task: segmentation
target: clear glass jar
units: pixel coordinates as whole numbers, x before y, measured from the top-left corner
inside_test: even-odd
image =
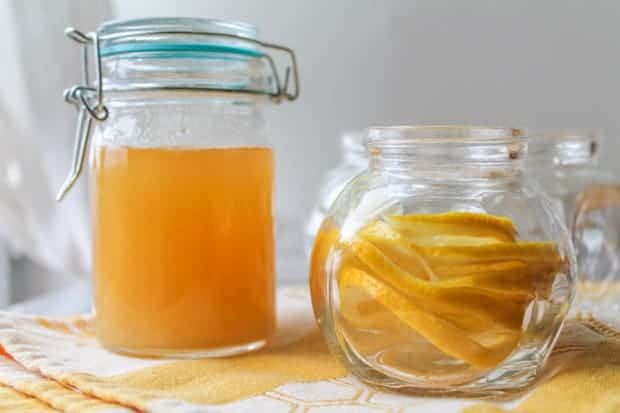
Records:
[[[321,183],[318,200],[306,224],[304,236],[304,245],[307,256],[310,256],[315,237],[326,215],[328,210],[349,180],[366,169],[368,165],[368,159],[363,141],[364,137],[363,132],[354,132],[350,131],[342,134],[340,139],[342,155],[342,159],[339,165],[335,168],[327,172]]]
[[[580,311],[591,311],[598,307],[616,311],[620,310],[620,227],[620,177],[600,167],[598,160],[598,155],[605,142],[601,133],[597,131],[577,129],[539,130],[529,132],[531,137],[527,169],[528,173],[541,184],[544,189],[553,199],[558,208],[562,213],[567,226],[571,230],[577,255],[579,279],[578,298],[575,308]]]
[[[91,38],[103,88],[86,90],[82,96],[73,89],[68,93],[80,105],[80,114],[89,111],[96,120],[90,158],[90,186],[94,242],[93,271],[97,337],[106,348],[118,352],[151,356],[192,357],[222,356],[249,351],[263,346],[275,329],[275,288],[273,216],[273,156],[262,113],[263,104],[273,99],[296,98],[280,86],[271,57],[262,50],[266,46],[256,40],[256,28],[243,23],[201,19],[157,18],[104,23]]]
[[[332,207],[317,236],[312,255],[310,279],[314,311],[329,346],[360,379],[373,385],[424,394],[485,395],[507,393],[523,388],[535,378],[547,359],[573,298],[575,259],[569,234],[547,197],[521,171],[528,141],[519,130],[463,126],[377,127],[368,131],[369,169],[348,183]]]

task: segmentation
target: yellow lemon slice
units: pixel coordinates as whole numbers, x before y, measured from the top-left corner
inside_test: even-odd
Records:
[[[436,270],[438,275],[441,280],[436,285],[449,288],[458,287],[467,287],[479,289],[495,295],[512,294],[520,294],[533,299],[536,293],[537,282],[536,284],[537,275],[531,271],[526,263],[509,261],[505,262],[486,264],[478,264],[459,266],[438,267]]]
[[[372,239],[392,240],[393,241],[401,239],[401,235],[396,231],[392,227],[392,226],[385,222],[378,220],[370,223],[361,229],[358,235]]]
[[[315,239],[311,255],[310,266],[310,275],[309,280],[311,296],[316,319],[320,317],[320,311],[318,304],[325,300],[325,291],[324,284],[327,279],[326,265],[329,265],[328,258],[333,251],[338,242],[340,234],[336,226],[329,220],[324,222]]]
[[[340,313],[345,320],[356,328],[360,328],[366,330],[395,333],[403,329],[402,324],[394,322],[394,317],[388,309],[376,301],[368,292],[364,285],[348,283],[348,276],[342,276],[342,274],[347,274],[352,271],[362,271],[352,267],[348,267],[340,273],[338,280],[338,284],[340,292]],[[342,293],[346,290],[346,294]]]
[[[435,268],[441,266],[458,266],[472,264],[477,264],[498,262],[515,261],[534,264],[543,264],[553,267],[559,268],[562,261],[555,243],[549,242],[518,242],[514,243],[501,243],[481,245],[420,246],[416,245],[410,246],[421,252],[432,267]]]
[[[435,283],[416,278],[396,265],[379,249],[369,242],[359,239],[352,242],[350,246],[351,250],[372,276],[386,284],[405,296],[415,300],[426,309],[435,313],[449,316],[468,317],[484,321],[484,325],[489,324],[495,324],[510,328],[517,329],[521,327],[527,301],[516,297],[518,301],[508,300],[503,297],[495,297],[468,287],[443,288]]]
[[[486,329],[482,334],[472,336],[469,332],[460,328],[455,324],[421,308],[415,301],[407,297],[361,270],[354,268],[347,268],[342,270],[339,277],[339,295],[344,308],[354,312],[359,307],[344,305],[349,299],[349,294],[361,288],[369,295],[440,350],[453,357],[467,362],[476,367],[487,368],[495,366],[507,357],[515,348],[520,338],[520,332],[503,329],[492,330]],[[349,315],[349,318],[360,318],[358,314]],[[372,319],[365,318],[367,322]]]
[[[433,272],[423,256],[419,253],[414,245],[409,245],[401,241],[400,234],[396,233],[388,224],[379,221],[370,224],[359,232],[358,236],[378,247],[387,257],[404,270],[416,277],[429,280],[435,279]]]
[[[461,275],[461,269],[469,265],[500,263],[510,261],[520,262],[550,270],[560,268],[562,261],[555,243],[549,242],[500,242],[479,244],[471,238],[459,237],[453,237],[452,240],[460,239],[463,243],[451,245],[430,245],[414,242],[407,238],[401,236],[386,223],[378,221],[370,224],[359,232],[359,237],[371,242],[386,252],[389,257],[420,278],[433,279],[453,278]]]
[[[498,242],[515,242],[517,234],[516,228],[510,219],[486,214],[466,212],[451,212],[439,214],[424,214],[394,215],[386,218],[388,223],[396,230],[413,242],[425,245],[480,245]]]

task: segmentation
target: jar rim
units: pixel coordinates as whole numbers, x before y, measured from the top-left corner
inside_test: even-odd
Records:
[[[371,165],[378,169],[394,172],[410,174],[412,169],[428,174],[430,170],[454,169],[454,165],[470,165],[482,170],[518,169],[527,152],[527,140],[522,130],[514,128],[465,125],[420,125],[418,126],[400,126],[374,127],[367,130],[366,147],[371,159]]]
[[[204,92],[268,96],[277,103],[296,100],[299,95],[299,70],[294,50],[286,46],[257,39],[256,27],[245,23],[228,20],[172,17],[153,18],[110,21],[101,25],[96,32],[85,33],[72,27],[66,29],[65,34],[83,47],[83,76],[85,85],[79,85],[67,90],[66,99],[72,103],[96,98],[98,117],[104,118],[103,90],[123,91],[130,90],[166,90],[171,91],[198,89]],[[89,46],[93,47],[95,87],[91,86],[89,66]],[[282,72],[271,53],[287,57],[289,63]],[[89,113],[96,114],[93,109],[89,106]]]
[[[526,137],[523,129],[503,127],[468,125],[400,125],[396,126],[385,126],[371,127],[366,130],[366,147],[390,146],[395,147],[402,147],[421,144],[436,144],[440,143],[451,144],[504,144],[518,142]]]
[[[235,99],[253,99],[269,95],[277,100],[282,92],[275,65],[266,63],[273,62],[265,48],[270,46],[257,39],[258,31],[255,25],[237,21],[205,18],[181,17],[153,17],[135,19],[108,21],[97,28],[98,47],[102,68],[101,74],[103,89],[109,92],[145,91],[155,90],[176,93],[189,90],[213,93],[225,93]]]
[[[128,33],[146,30],[154,27],[163,28],[170,30],[177,29],[183,29],[197,31],[203,31],[207,29],[217,30],[223,32],[234,34],[253,39],[257,38],[257,27],[252,24],[236,20],[192,17],[165,17],[153,17],[125,19],[108,20],[99,25],[97,32],[102,39],[106,39],[122,33]]]
[[[101,42],[101,54],[103,58],[117,55],[136,56],[143,58],[180,57],[187,57],[198,58],[202,56],[208,58],[210,54],[215,53],[226,55],[240,55],[254,57],[263,56],[253,41],[257,40],[258,32],[256,26],[239,21],[203,18],[179,17],[153,17],[122,20],[115,20],[102,23],[96,31]],[[218,35],[227,36],[235,36],[235,38],[214,37]],[[211,33],[215,36],[204,36],[203,33]],[[244,43],[243,39],[249,40]],[[152,34],[157,31],[157,35]]]
[[[531,140],[532,143],[546,143],[553,144],[562,141],[597,141],[605,138],[602,131],[598,129],[578,128],[541,129],[534,129],[530,128],[528,131],[528,136]]]
[[[604,140],[604,135],[601,130],[596,129],[574,128],[567,128],[563,129],[532,129],[528,130],[529,152],[528,160],[532,163],[542,162],[543,164],[549,161],[556,165],[573,165],[584,164],[595,160],[598,152],[600,143]]]

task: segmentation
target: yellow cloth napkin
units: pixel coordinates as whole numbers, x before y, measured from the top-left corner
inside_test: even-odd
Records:
[[[305,289],[283,289],[278,292],[278,330],[273,343],[265,350],[239,357],[190,361],[151,360],[125,357],[105,351],[94,340],[92,319],[81,316],[70,320],[53,320],[0,313],[0,342],[5,353],[0,356],[0,411],[49,411],[118,413],[135,411],[208,413],[253,412],[396,412],[409,413],[434,411],[480,413],[515,409],[519,412],[565,411],[612,412],[620,397],[620,342],[613,338],[616,330],[592,318],[571,321],[566,324],[540,383],[519,401],[488,404],[473,400],[418,398],[379,391],[363,384],[347,374],[344,368],[328,351],[314,323],[308,295]]]
[[[52,408],[35,398],[29,397],[14,390],[12,388],[0,385],[0,411],[4,413],[49,413],[60,412]]]
[[[583,324],[607,339],[596,339],[596,337],[581,337],[581,340],[593,340],[584,346],[583,351],[565,363],[559,373],[551,379],[538,385],[525,400],[512,410],[486,404],[478,404],[464,410],[465,413],[497,413],[509,411],[520,413],[536,413],[559,412],[584,413],[620,413],[620,342],[618,332],[594,319],[588,317],[581,320]],[[562,347],[558,346],[555,353],[561,351]],[[567,347],[566,352],[576,351]]]
[[[279,292],[279,324],[276,336],[268,348],[248,355],[223,359],[183,360],[174,361],[131,358],[107,352],[98,345],[94,337],[92,319],[81,317],[70,320],[52,320],[4,314],[0,318],[0,343],[13,360],[0,358],[0,382],[28,395],[33,395],[59,410],[80,412],[105,411],[124,406],[146,411],[193,412],[199,409],[260,395],[286,383],[312,382],[346,376],[346,369],[330,355],[315,325],[308,296],[305,290],[290,289]],[[264,398],[267,406],[272,403]]]

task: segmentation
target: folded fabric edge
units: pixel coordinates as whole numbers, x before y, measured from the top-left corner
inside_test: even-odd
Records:
[[[19,320],[31,322],[35,322],[32,327],[36,327],[38,331],[43,326],[47,331],[48,329],[67,335],[75,335],[76,331],[64,331],[65,329],[61,324],[68,324],[71,322],[64,321],[67,319],[43,319],[39,317],[29,317],[15,316],[10,314],[3,314],[9,316],[2,320],[0,318],[0,332],[5,325],[10,324],[9,331],[10,329],[16,339],[11,341],[10,337],[8,341],[14,348],[18,348],[23,352],[14,354],[19,354],[19,360],[24,356],[29,356],[29,360],[36,362],[38,357],[37,354],[33,353],[34,348],[26,346],[29,344],[27,340],[22,340],[22,338],[28,338],[21,334],[20,330],[23,325],[20,325]],[[564,340],[560,340],[556,349],[561,353],[565,351],[572,353],[576,351],[581,350],[588,347],[589,341],[593,339],[585,340],[580,336],[578,340],[570,334],[564,336]],[[182,408],[178,410],[187,411],[184,409],[189,409],[190,407],[197,408],[199,407],[205,409],[210,407],[203,405],[194,405],[177,400],[153,400],[155,403],[149,406],[158,408],[162,411],[169,411],[173,404],[175,408]],[[52,379],[46,379],[52,381],[66,390],[73,392],[71,389]],[[109,411],[114,411],[118,412],[131,411],[126,409],[122,410],[118,410],[118,408],[115,404]],[[46,320],[60,323],[61,325],[51,325],[48,328],[47,321],[41,322],[41,320]],[[580,325],[584,327],[583,330],[592,330],[587,327],[583,321],[578,320]],[[88,317],[77,317],[77,319],[82,319],[89,321]],[[30,372],[36,376],[44,377],[42,373],[38,375],[34,373]],[[1,341],[5,341],[5,336],[0,334],[2,337]],[[86,410],[79,410],[74,408],[73,411],[77,411],[81,412]],[[13,361],[15,364],[23,369],[17,362]],[[4,352],[10,357],[9,351]],[[64,372],[65,370],[61,368],[59,371]],[[2,382],[2,377],[0,377],[0,382]],[[78,332],[82,329],[77,328]],[[73,328],[69,328],[69,330],[73,330]],[[580,346],[576,344],[580,342]],[[62,378],[62,374],[61,376],[55,376]],[[64,410],[68,412],[72,410]],[[199,410],[203,412],[207,410]],[[11,320],[16,321],[16,323],[11,321]],[[564,332],[567,332],[565,327]],[[602,333],[598,332],[599,336]],[[566,324],[572,324],[571,322]],[[22,337],[20,339],[20,333]],[[222,405],[218,406],[222,408]],[[216,406],[209,406],[214,407]]]
[[[38,399],[20,392],[9,386],[5,386],[4,384],[0,384],[0,411],[5,412],[36,413],[57,413],[62,411],[57,410]]]
[[[596,318],[592,313],[588,313],[584,314],[580,312],[576,314],[575,319],[581,322],[581,323],[595,332],[607,338],[616,339],[620,340],[620,331],[614,327]]]
[[[172,399],[167,395],[135,389],[124,388],[122,392],[109,388],[105,378],[138,371],[145,367],[168,363],[172,360],[150,360],[129,358],[107,352],[98,345],[94,337],[94,326],[92,317],[87,315],[68,318],[41,317],[4,312],[0,312],[0,345],[4,345],[4,353],[22,367],[41,377],[46,377],[68,390],[74,388],[99,400],[111,400],[118,405],[130,406],[138,410],[193,412],[198,411],[221,411],[222,404],[197,404],[181,399]],[[285,288],[278,291],[278,314],[279,328],[272,344],[277,348],[298,342],[307,336],[316,326],[309,303],[307,289]]]
[[[53,411],[72,412],[125,413],[132,413],[136,410],[116,404],[111,403],[79,391],[70,388],[54,380],[26,369],[15,361],[0,355],[0,385],[10,388],[19,393],[37,400],[46,405],[51,407]]]

